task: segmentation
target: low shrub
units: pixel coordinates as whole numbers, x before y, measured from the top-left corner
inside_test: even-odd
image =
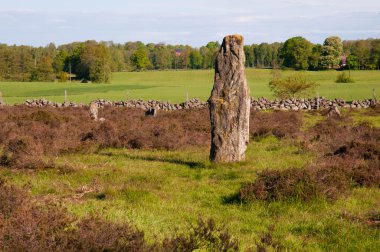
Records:
[[[56,78],[57,76],[58,82],[64,83],[67,82],[68,78],[69,80],[70,75],[68,73],[61,71],[57,74]]]
[[[77,152],[91,152],[107,147],[118,148],[157,149],[175,150],[202,146],[207,148],[210,144],[210,128],[209,113],[207,109],[199,109],[164,112],[159,110],[157,117],[147,117],[142,109],[112,108],[108,107],[100,110],[100,117],[105,117],[106,121],[102,123],[91,120],[87,108],[64,108],[60,109],[48,108],[27,108],[23,106],[15,106],[13,107],[5,107],[0,110],[0,147],[4,150],[0,159],[0,165],[18,168],[41,168],[52,165],[43,161],[64,153]],[[251,116],[250,131],[253,136],[272,134],[279,138],[296,136],[302,124],[302,114],[293,112],[281,112],[265,113],[252,111]]]
[[[376,229],[380,229],[380,212],[377,208],[376,210],[372,210],[366,213],[362,214],[353,214],[349,212],[345,211],[339,215],[341,217],[348,220],[353,221],[356,223],[360,223]]]
[[[8,186],[3,179],[0,178],[0,217],[7,217],[12,214],[12,212],[22,206],[23,204],[27,199],[27,195],[24,191],[17,188],[13,186]]]
[[[349,189],[355,186],[376,187],[380,187],[380,166],[378,161],[364,162],[359,162],[354,158],[329,157],[318,162],[322,162],[302,169],[298,168],[293,168],[279,171],[277,170],[266,170],[260,173],[255,181],[242,186],[239,192],[239,196],[240,200],[246,202],[258,200],[276,201],[293,199],[304,201],[309,201],[318,198],[325,198],[332,201],[348,193]]]
[[[267,231],[262,233],[260,236],[260,241],[258,242],[256,242],[256,251],[259,252],[265,252],[269,250],[270,251],[274,250],[275,251],[282,251],[283,249],[282,245],[274,238],[273,234],[274,230],[274,226],[270,226]]]
[[[269,87],[274,94],[274,96],[278,98],[285,99],[299,97],[304,97],[312,93],[319,84],[310,80],[309,80],[308,76],[302,73],[297,73],[290,76],[283,77],[279,76],[275,76],[269,83]]]
[[[278,111],[268,113],[252,111],[250,118],[250,134],[255,137],[271,134],[279,138],[288,137],[293,137],[298,134],[303,123],[303,117],[301,113],[294,112],[290,112]]]
[[[338,75],[336,80],[334,81],[337,83],[353,83],[355,82],[354,79],[353,79],[344,72],[342,72],[342,73]]]
[[[325,197],[330,200],[334,200],[341,194],[346,192],[350,185],[348,180],[341,168],[335,167],[328,167],[320,169],[301,169],[293,168],[280,171],[270,170],[266,170],[259,174],[255,182],[243,186],[240,190],[240,199],[245,202],[259,200],[275,201],[292,199],[306,201],[312,200],[316,198],[320,198]]]
[[[163,241],[162,245],[163,251],[180,251],[189,252],[197,250],[206,251],[239,251],[239,245],[238,241],[231,236],[225,228],[221,228],[217,227],[216,223],[211,219],[205,221],[200,217],[196,226],[191,226],[189,234],[182,234],[167,238]]]
[[[380,188],[380,162],[378,161],[371,161],[354,167],[353,167],[350,173],[351,178],[354,183],[359,186],[370,187],[375,187]]]
[[[380,210],[375,210],[367,214],[367,218],[369,221],[371,226],[373,226],[375,228],[380,229]]]
[[[334,200],[348,192],[353,186],[380,187],[380,129],[365,123],[354,126],[340,125],[342,121],[338,121],[333,119],[328,119],[317,124],[309,130],[305,132],[305,138],[304,147],[318,155],[315,164],[302,169],[293,168],[280,171],[274,170],[266,170],[258,174],[257,179],[252,183],[246,184],[240,189],[239,196],[240,200],[244,201],[263,200],[273,201],[278,200],[296,199],[306,201],[317,198],[326,198],[330,200]]]
[[[352,156],[361,159],[380,159],[380,128],[377,128],[367,123],[362,123],[358,125],[354,126],[341,125],[339,121],[332,119],[328,119],[317,124],[308,130],[304,135],[304,139],[307,144],[308,149],[317,153],[321,156],[338,156],[347,157]]]
[[[27,136],[23,137],[16,137],[8,141],[4,148],[3,153],[0,158],[0,165],[5,166],[19,168],[34,169],[41,168],[49,166],[49,164],[43,160],[43,155],[44,153],[43,148],[40,143]]]
[[[238,251],[238,241],[232,238],[226,229],[218,227],[213,220],[204,221],[200,218],[196,226],[191,226],[189,234],[179,234],[166,238],[161,242],[157,242],[152,245],[148,244],[143,233],[128,223],[120,224],[106,221],[96,217],[78,219],[70,215],[61,206],[47,202],[38,203],[22,190],[14,186],[8,185],[0,178],[0,251],[143,251],[153,251],[157,252],[164,251],[192,251],[202,249],[209,251]]]
[[[67,245],[68,241],[64,235],[64,231],[72,222],[69,217],[64,214],[64,212],[50,205],[42,207],[38,207],[32,204],[28,195],[21,190],[13,186],[6,185],[3,181],[0,185],[0,238],[1,250],[6,251],[45,251],[53,249],[51,248],[62,249],[62,245]]]
[[[106,108],[101,110],[102,116],[106,118],[105,123],[90,121],[87,108],[65,108],[61,109],[45,108],[27,108],[20,106],[14,107],[4,107],[0,112],[0,147],[3,151],[0,160],[0,165],[17,168],[42,168],[47,165],[42,161],[48,157],[52,157],[69,152],[91,152],[100,148],[116,147],[155,149],[175,149],[188,148],[194,146],[209,146],[209,123],[207,110],[198,110],[166,112],[162,111],[155,117],[146,117],[144,111],[136,109]]]
[[[149,246],[146,241],[143,232],[127,224],[118,224],[105,221],[99,218],[89,218],[82,220],[77,224],[75,229],[68,237],[68,246],[69,250],[78,251],[150,251]]]

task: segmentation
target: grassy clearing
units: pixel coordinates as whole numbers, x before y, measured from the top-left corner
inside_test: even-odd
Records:
[[[247,154],[247,161],[239,164],[227,165],[211,165],[207,160],[208,150],[203,148],[184,151],[159,151],[112,149],[104,150],[96,154],[86,155],[72,154],[60,158],[58,162],[74,164],[74,170],[46,170],[27,173],[0,169],[0,175],[4,176],[14,184],[28,188],[36,199],[46,199],[60,201],[74,214],[81,217],[96,215],[115,222],[130,221],[144,231],[150,241],[172,234],[178,226],[180,231],[185,231],[186,223],[194,223],[200,215],[206,218],[213,218],[219,223],[225,224],[234,236],[239,238],[243,248],[254,248],[261,232],[265,232],[269,226],[274,226],[274,239],[279,240],[282,247],[289,250],[316,251],[364,251],[376,251],[380,246],[379,231],[369,229],[365,224],[342,218],[342,214],[348,212],[354,214],[367,212],[379,206],[380,189],[357,189],[348,197],[331,204],[321,199],[309,203],[294,202],[274,202],[270,203],[259,201],[249,204],[236,203],[231,196],[240,188],[241,184],[252,180],[258,172],[268,168],[275,169],[284,169],[288,167],[302,167],[314,160],[314,154],[299,151],[299,147],[290,140],[279,140],[272,136],[255,139],[250,145]]]
[[[62,102],[64,99],[64,90],[68,91],[68,98],[70,101],[87,103],[95,99],[102,98],[112,100],[139,99],[152,99],[176,102],[181,102],[185,100],[187,92],[190,98],[197,97],[204,100],[208,99],[213,82],[213,70],[200,70],[198,71],[168,71],[114,73],[111,84],[54,83],[38,83],[0,82],[0,90],[3,94],[5,102],[9,104],[21,103],[28,99],[39,98],[43,97],[50,100]],[[335,71],[322,71],[320,72],[308,72],[312,80],[321,84],[318,89],[319,95],[331,98],[342,98],[347,100],[371,98],[373,89],[380,90],[380,71],[351,71],[351,76],[355,79],[355,83],[334,83],[339,72]],[[251,94],[255,97],[266,97],[273,98],[268,86],[271,76],[271,70],[247,69],[247,74],[248,82],[251,88]],[[283,71],[283,75],[290,75],[294,71]]]

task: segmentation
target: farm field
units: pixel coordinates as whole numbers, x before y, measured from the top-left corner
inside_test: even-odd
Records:
[[[278,192],[284,193],[284,198],[262,199],[243,201],[237,196],[242,186],[259,179],[262,173],[268,170],[288,173],[290,168],[300,171],[309,167],[322,167],[333,160],[344,163],[343,170],[349,171],[349,164],[378,164],[380,118],[378,109],[372,109],[356,111],[344,110],[342,120],[329,120],[320,112],[255,112],[251,114],[251,141],[248,148],[246,161],[234,164],[213,164],[208,161],[209,145],[209,129],[208,114],[206,110],[162,112],[156,117],[145,117],[143,111],[111,108],[99,112],[108,119],[105,124],[83,123],[88,116],[86,110],[72,108],[57,110],[46,108],[4,108],[0,113],[2,142],[23,143],[8,149],[3,145],[3,154],[7,151],[14,154],[0,166],[0,177],[8,184],[27,191],[31,195],[33,204],[39,204],[43,207],[50,204],[65,208],[68,213],[80,219],[94,217],[117,224],[129,223],[144,232],[146,241],[151,244],[177,233],[189,233],[189,226],[195,224],[199,216],[206,220],[212,218],[218,226],[225,226],[234,239],[239,240],[239,251],[256,251],[259,244],[269,251],[380,251],[379,211],[380,204],[379,173],[366,173],[357,175],[347,189],[344,184],[334,184],[341,179],[339,173],[331,175],[335,182],[331,185],[327,183],[321,195],[313,196],[313,190],[291,196],[287,195],[293,186],[290,181],[287,188],[278,188]],[[40,157],[44,160],[52,157],[55,164],[43,169],[34,158]],[[264,233],[271,237],[270,242],[263,240]],[[30,139],[40,139],[38,143],[30,142]],[[341,146],[351,146],[344,150]],[[23,216],[26,223],[30,220]],[[21,165],[30,169],[17,167]]]
[[[188,92],[189,98],[200,98],[203,100],[208,100],[213,83],[214,70],[200,70],[198,71],[162,71],[140,72],[130,72],[114,73],[111,84],[56,83],[36,82],[31,83],[9,82],[0,82],[0,90],[3,94],[4,100],[7,104],[23,103],[26,99],[43,98],[53,101],[60,102],[64,102],[64,90],[67,90],[69,101],[88,103],[93,100],[98,99],[118,100],[135,99],[139,99],[150,100],[151,99],[174,102],[182,102],[186,100],[186,95]],[[308,72],[309,77],[320,84],[318,91],[320,95],[329,98],[341,98],[348,100],[372,98],[372,90],[375,89],[380,93],[380,71],[350,71],[355,83],[341,84],[334,83],[339,72],[335,71],[321,71],[319,72]],[[246,69],[247,77],[251,90],[251,95],[256,98],[261,97],[273,98],[268,86],[271,76],[271,70]],[[285,76],[293,73],[293,71],[282,71]]]

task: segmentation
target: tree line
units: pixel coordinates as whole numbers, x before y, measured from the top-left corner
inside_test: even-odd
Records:
[[[56,46],[52,43],[44,47],[21,46],[0,44],[0,80],[7,81],[51,81],[56,80],[64,82],[71,78],[84,81],[101,82],[108,83],[112,72],[154,70],[181,69],[209,69],[213,67],[214,61],[220,46],[219,42],[210,42],[206,45],[199,48],[195,48],[187,45],[168,45],[164,43],[152,44],[154,43],[145,44],[141,42],[129,42],[122,44],[107,42],[85,41]],[[349,41],[343,41],[338,37],[328,37],[323,44],[314,44],[302,37],[293,37],[282,43],[266,43],[246,45],[244,49],[247,67],[264,68],[290,68],[300,70],[317,70],[343,68],[366,70],[380,70],[380,39],[373,39]]]

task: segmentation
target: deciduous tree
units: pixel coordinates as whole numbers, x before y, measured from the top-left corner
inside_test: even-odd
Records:
[[[335,36],[331,36],[333,37],[328,37],[324,42],[321,53],[320,62],[321,67],[325,69],[328,69],[333,68],[339,66],[340,60],[341,62],[341,57],[343,53],[343,45],[342,41],[339,37]]]
[[[131,60],[136,70],[142,70],[147,69],[150,65],[151,64],[149,59],[148,56],[147,50],[143,48],[138,48],[132,55],[132,56]]]
[[[80,57],[81,63],[88,71],[88,76],[86,76],[86,79],[90,80],[97,83],[107,83],[110,81],[112,72],[111,69],[111,58],[109,53],[107,49],[104,44],[98,44],[91,41],[86,43],[83,51]]]
[[[299,70],[305,70],[309,68],[308,59],[312,52],[312,45],[309,41],[302,37],[294,37],[292,38],[287,40],[282,48],[281,53],[281,57],[284,61],[284,66],[292,68]]]
[[[190,57],[189,55],[190,61],[190,68],[193,69],[201,69],[202,67],[203,62],[203,58],[199,51],[195,49],[190,52]]]

